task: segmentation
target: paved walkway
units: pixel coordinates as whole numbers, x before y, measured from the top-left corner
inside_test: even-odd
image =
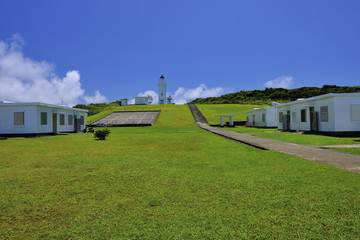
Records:
[[[331,145],[320,146],[318,147],[326,149],[333,148],[360,148],[360,144],[355,144],[351,145]]]
[[[223,130],[218,128],[212,127],[206,122],[202,121],[203,117],[201,113],[194,104],[189,104],[189,107],[192,112],[197,125],[201,128],[218,135],[246,144],[262,149],[267,150],[272,150],[296,156],[312,161],[321,163],[347,170],[351,172],[355,172],[360,173],[360,156],[356,155],[339,152],[332,150],[319,148],[318,146],[304,145],[294,144],[276,140],[268,139],[241,133]],[[198,117],[199,113],[201,114],[202,118]]]

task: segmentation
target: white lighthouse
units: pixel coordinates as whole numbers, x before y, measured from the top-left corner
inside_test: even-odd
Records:
[[[165,79],[163,75],[162,74],[158,83],[159,89],[159,103],[157,104],[167,104],[167,96],[166,92],[167,84],[164,80]]]

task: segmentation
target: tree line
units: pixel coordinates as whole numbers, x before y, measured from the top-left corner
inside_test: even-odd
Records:
[[[344,86],[328,85],[324,85],[320,88],[316,87],[304,87],[292,89],[276,88],[266,88],[265,90],[261,90],[239,91],[240,92],[226,94],[219,97],[198,98],[189,103],[212,104],[271,104],[272,100],[281,103],[292,101],[294,101],[300,98],[307,98],[325,94],[330,93],[347,93],[360,92],[360,86]]]

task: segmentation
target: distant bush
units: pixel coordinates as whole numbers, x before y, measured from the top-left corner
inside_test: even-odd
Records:
[[[113,103],[98,103],[94,104],[92,103],[88,105],[80,104],[76,104],[78,105],[73,106],[73,108],[77,108],[84,109],[88,110],[88,116],[91,116],[101,112],[108,109],[112,109],[119,106],[120,105],[116,102],[111,102]]]
[[[94,137],[98,140],[105,140],[106,137],[110,134],[110,130],[106,129],[102,130],[96,130],[94,134]]]

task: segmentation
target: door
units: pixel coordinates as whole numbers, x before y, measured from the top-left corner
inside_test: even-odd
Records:
[[[255,126],[255,115],[252,115],[252,125]]]
[[[317,131],[318,129],[318,115],[316,111],[315,113],[315,109],[314,107],[310,107],[309,109],[310,113],[310,131]]]
[[[53,133],[56,133],[57,131],[57,113],[53,113],[52,116],[53,116],[52,119],[53,129]]]
[[[290,119],[290,115],[291,113],[288,109],[286,116],[287,130],[290,131],[291,130]]]
[[[284,113],[282,117],[283,126],[282,130],[286,131],[290,131],[290,120],[289,122],[290,118],[288,111],[285,115]]]
[[[77,115],[74,115],[74,132],[77,132],[78,130],[78,126]]]

